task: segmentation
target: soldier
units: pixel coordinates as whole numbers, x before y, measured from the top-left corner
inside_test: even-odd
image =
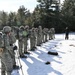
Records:
[[[38,27],[37,29],[37,46],[40,46],[40,42],[39,37],[40,39],[39,31]]]
[[[40,44],[42,44],[42,39],[43,35],[42,34],[42,26],[40,26],[38,27],[39,31],[39,36],[40,36],[39,40],[40,38]]]
[[[50,29],[48,30],[49,40],[51,40],[51,30]]]
[[[35,28],[35,33],[36,41],[35,39],[36,43],[35,41],[35,46],[37,46],[37,43],[38,39],[37,41],[38,37],[38,28]]]
[[[42,33],[42,27],[40,25],[38,28],[37,40],[37,46],[40,46],[42,42],[42,36],[43,38]]]
[[[36,43],[36,38],[35,33],[35,29],[34,26],[31,30],[30,39],[30,46],[31,46],[30,50],[33,51],[37,48],[35,47]]]
[[[13,66],[12,61],[13,55],[11,54],[11,50],[9,38],[10,33],[11,29],[9,26],[5,26],[3,29],[3,34],[4,32],[1,42],[2,40],[2,44],[0,44],[0,51],[1,63],[2,63],[1,66],[2,67],[1,71],[1,75],[6,75],[5,73],[6,71],[7,75],[12,75],[11,74],[12,70],[13,70]]]
[[[12,27],[13,31],[13,32],[17,40],[19,37],[19,28],[15,26]]]
[[[17,50],[17,46],[15,45],[16,39],[14,32],[12,32],[13,30],[10,32],[9,39],[11,50],[11,52],[13,56],[12,61],[13,59],[13,69],[19,69],[19,66],[16,65],[15,54],[14,50]]]
[[[43,43],[45,43],[45,37],[46,31],[45,33],[45,29],[44,27],[42,31],[43,37],[42,36]]]
[[[28,44],[29,32],[29,27],[30,26],[26,25],[24,30],[23,33],[24,39],[23,37],[24,41],[24,53],[26,54],[30,54],[27,49]]]
[[[23,33],[24,29],[24,26],[20,26],[19,33],[19,37],[18,41],[19,47],[19,53],[21,58],[26,58],[28,57],[24,55],[24,49],[23,51],[24,47],[24,37]]]
[[[55,29],[53,28],[51,28],[51,39],[54,39],[55,37]]]
[[[65,32],[65,39],[67,39],[68,41],[69,37],[69,31],[68,27],[66,27]]]
[[[44,29],[45,41],[45,42],[49,41],[46,39],[48,39],[47,34],[48,36],[48,28],[44,28]]]

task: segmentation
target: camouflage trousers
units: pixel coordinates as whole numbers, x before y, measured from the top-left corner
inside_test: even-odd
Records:
[[[26,36],[24,39],[24,52],[28,52],[27,51],[28,39]]]
[[[13,69],[12,59],[9,53],[4,53],[1,58],[1,75],[6,75],[5,73],[6,71],[7,75],[12,75],[11,74],[11,73]]]
[[[24,54],[23,47],[23,43],[24,45],[23,40],[19,40],[18,42],[19,46],[19,54],[22,55]]]
[[[36,43],[36,39],[34,38],[30,38],[30,50],[35,47]]]

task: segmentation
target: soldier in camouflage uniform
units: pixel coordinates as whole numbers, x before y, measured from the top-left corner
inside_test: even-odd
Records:
[[[37,40],[37,46],[40,46],[42,42],[42,27],[40,25],[38,28]]]
[[[26,58],[28,57],[24,55],[24,38],[25,38],[23,34],[24,28],[24,26],[21,26],[19,30],[19,37],[18,41],[19,47],[19,53],[21,58]]]
[[[40,41],[40,44],[42,44],[42,36],[43,38],[42,31],[42,26],[39,26],[38,30],[39,28],[39,33],[40,39],[39,37]]]
[[[10,41],[9,37],[11,29],[9,26],[5,26],[3,29],[3,34],[4,32],[1,42],[2,40],[2,44],[0,44],[0,51],[1,63],[2,63],[1,67],[2,67],[1,71],[1,75],[6,75],[7,72],[7,75],[11,75],[12,69],[13,71],[13,67],[12,60],[13,56],[11,52],[10,42],[9,39]],[[5,72],[6,72],[6,73],[5,74]]]
[[[51,40],[51,29],[49,29],[48,32],[49,36],[49,40]]]
[[[43,28],[42,32],[43,36],[42,34],[43,38],[42,36],[43,43],[45,43],[45,37],[46,31],[45,33],[45,28]]]
[[[15,26],[13,26],[12,29],[14,34],[17,40],[19,37],[19,28]]]
[[[48,28],[46,28],[46,43],[48,40]]]
[[[45,36],[44,40],[46,41],[43,42],[47,42],[47,38],[48,30],[47,28],[44,28],[43,33],[44,31],[44,38]]]
[[[51,30],[51,39],[54,39],[55,37],[55,29],[53,28],[49,29]]]
[[[15,45],[16,39],[15,35],[13,31],[13,28],[11,32],[10,31],[9,39],[11,50],[11,52],[13,56],[12,61],[13,59],[13,69],[19,69],[19,66],[16,65],[15,54],[14,50],[17,50],[17,46]]]
[[[35,46],[36,42],[36,38],[35,33],[35,29],[34,26],[31,30],[30,35],[30,50],[33,51],[37,48]]]
[[[39,33],[39,29],[37,27],[37,46],[40,46],[40,42],[39,37],[40,39]]]
[[[23,37],[24,41],[24,53],[27,54],[31,54],[29,53],[27,48],[28,44],[29,32],[29,27],[30,26],[26,25],[24,31],[23,30],[24,39]]]
[[[37,43],[38,39],[37,41],[38,35],[38,28],[35,28],[35,35],[36,39],[35,42],[35,46],[39,45]]]

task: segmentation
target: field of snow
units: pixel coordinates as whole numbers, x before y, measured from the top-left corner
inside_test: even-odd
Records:
[[[70,33],[69,38],[69,40],[65,40],[64,37],[65,39],[65,35],[63,34],[57,34],[55,35],[55,39],[53,40],[49,40],[48,42],[44,43],[40,46],[37,46],[37,49],[34,51],[29,52],[32,54],[28,55],[27,54],[28,58],[17,59],[16,57],[17,66],[18,64],[19,66],[22,65],[22,68],[18,70],[13,70],[12,75],[75,75],[75,33]],[[58,52],[58,56],[46,54],[49,52],[47,51]],[[49,64],[45,64],[47,61],[51,63]]]

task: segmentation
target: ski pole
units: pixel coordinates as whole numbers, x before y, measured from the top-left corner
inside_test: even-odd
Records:
[[[22,74],[23,75],[24,75],[21,63],[19,53],[17,50],[18,59],[20,66]]]

